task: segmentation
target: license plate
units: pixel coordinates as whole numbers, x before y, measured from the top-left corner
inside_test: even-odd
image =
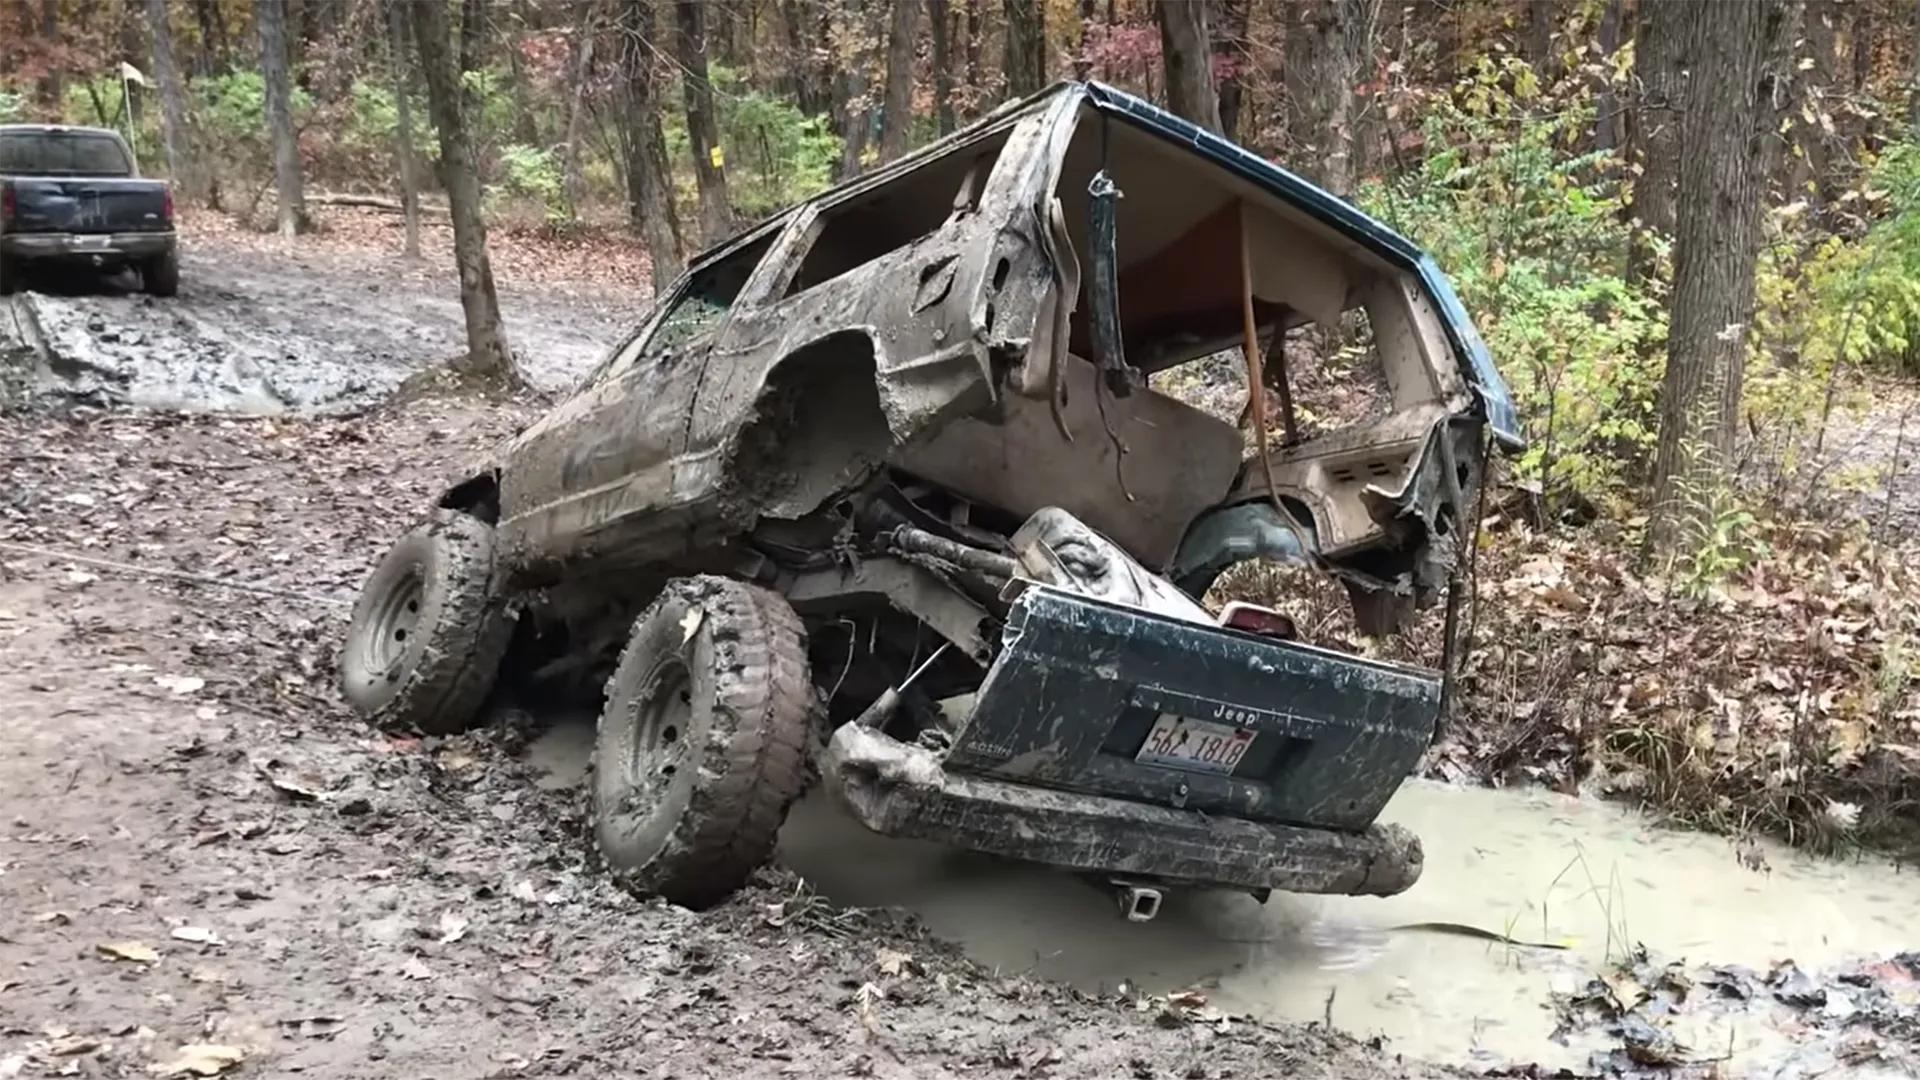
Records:
[[[77,236],[72,239],[72,246],[75,250],[100,251],[110,249],[112,245],[112,238],[105,236],[92,237],[84,236]]]
[[[1135,758],[1140,763],[1187,770],[1229,774],[1236,768],[1252,743],[1255,734],[1253,730],[1209,723],[1173,715],[1161,715]]]

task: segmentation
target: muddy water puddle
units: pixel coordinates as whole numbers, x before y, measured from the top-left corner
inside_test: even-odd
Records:
[[[1383,815],[1419,831],[1426,848],[1425,874],[1410,891],[1393,899],[1275,895],[1265,906],[1237,893],[1171,892],[1151,923],[1126,923],[1112,894],[1057,871],[869,833],[818,792],[795,807],[782,837],[780,858],[824,895],[844,905],[905,908],[989,968],[1068,982],[1090,992],[1198,990],[1220,1011],[1298,1022],[1322,1021],[1359,1036],[1384,1035],[1399,1053],[1458,1064],[1528,1063],[1582,1069],[1594,1050],[1620,1044],[1591,1029],[1562,1034],[1557,1000],[1580,990],[1640,945],[1663,961],[1768,968],[1789,958],[1810,973],[1920,946],[1920,880],[1886,863],[1824,860],[1768,846],[1765,871],[1745,867],[1724,838],[1654,829],[1621,809],[1541,792],[1466,789],[1410,780]],[[1794,1044],[1796,1023],[1773,1009],[1691,1009],[1665,1023],[1697,1058],[1726,1058],[1730,1075],[1875,1077],[1871,1067],[1841,1068],[1825,1053],[1806,1064]],[[530,750],[531,763],[555,786],[577,783],[591,745],[590,727],[556,728]],[[1526,944],[1515,946],[1421,923],[1476,927]]]

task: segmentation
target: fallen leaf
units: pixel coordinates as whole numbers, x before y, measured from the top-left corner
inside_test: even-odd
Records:
[[[245,1053],[237,1047],[213,1044],[191,1044],[181,1048],[172,1062],[152,1065],[148,1071],[157,1076],[215,1076],[240,1064],[245,1060]]]
[[[205,687],[206,679],[194,676],[163,676],[154,676],[155,684],[177,695],[185,695],[197,692]]]
[[[407,978],[418,980],[425,980],[435,978],[434,973],[421,961],[416,957],[408,959],[403,965],[402,972]]]
[[[459,940],[465,936],[469,927],[469,919],[450,913],[444,913],[439,920],[440,934],[439,941],[443,944],[451,943]]]
[[[511,895],[524,902],[531,903],[537,903],[539,898],[534,886],[528,881],[523,880],[515,883],[511,888]]]
[[[875,964],[884,975],[898,976],[904,971],[910,972],[919,967],[909,954],[889,948],[879,948],[875,956]]]
[[[1205,1005],[1207,1000],[1204,994],[1194,990],[1182,990],[1169,994],[1167,998],[1168,1004],[1178,1007],[1191,1008],[1197,1008]]]
[[[66,925],[71,922],[70,914],[63,911],[51,911],[34,916],[34,922],[56,925]]]
[[[223,944],[222,940],[209,929],[191,926],[182,926],[171,929],[170,937],[178,940],[200,944],[213,945]]]
[[[114,959],[140,963],[156,963],[160,958],[160,954],[152,947],[137,941],[127,941],[101,944],[97,946],[99,951]]]

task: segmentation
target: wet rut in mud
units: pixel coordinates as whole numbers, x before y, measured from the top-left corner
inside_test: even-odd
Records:
[[[1361,1036],[1383,1035],[1398,1052],[1464,1067],[1524,1062],[1578,1069],[1618,1042],[1601,1028],[1562,1032],[1566,1011],[1596,973],[1629,967],[1639,950],[1667,960],[1745,966],[1763,974],[1784,959],[1816,972],[1920,946],[1920,877],[1887,863],[1822,860],[1769,845],[1738,850],[1721,838],[1655,829],[1618,808],[1541,792],[1464,789],[1410,780],[1383,815],[1421,832],[1427,849],[1425,874],[1410,892],[1388,899],[1275,895],[1265,906],[1240,893],[1169,893],[1158,919],[1142,924],[1124,922],[1112,894],[1050,869],[869,833],[817,791],[796,807],[782,836],[780,860],[837,903],[910,910],[936,934],[994,970],[1064,981],[1089,993],[1198,991],[1220,1009],[1284,1022],[1322,1022]],[[1703,1057],[1729,1056],[1731,1065],[1787,1075],[1833,1067],[1830,1047],[1781,1028],[1788,1015],[1767,1009],[1720,1009],[1671,1025],[1673,1034]],[[580,782],[592,748],[590,721],[558,725],[530,746],[529,761],[544,785],[562,790]],[[1900,1075],[1866,1066],[1840,1076]]]

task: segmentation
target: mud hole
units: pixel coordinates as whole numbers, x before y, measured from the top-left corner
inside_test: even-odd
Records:
[[[144,1076],[172,1065],[256,1076],[607,1076],[1430,1077],[1541,1066],[1608,1075],[1663,1071],[1645,1033],[1696,1041],[1687,1061],[1737,1052],[1720,1075],[1912,1075],[1900,1047],[1916,1041],[1912,879],[1890,867],[1821,865],[1771,851],[1767,872],[1744,869],[1721,841],[1652,835],[1614,812],[1508,793],[1409,788],[1392,812],[1428,835],[1428,878],[1395,901],[1177,896],[1155,924],[1124,924],[1105,895],[1055,875],[866,835],[816,799],[797,808],[777,865],[726,907],[702,915],[637,902],[611,888],[586,862],[577,789],[586,728],[531,732],[512,717],[463,739],[412,741],[375,736],[349,716],[333,688],[333,652],[354,592],[386,545],[461,461],[530,418],[530,405],[485,409],[435,398],[344,417],[244,416],[263,401],[357,407],[454,346],[458,307],[340,262],[279,269],[255,254],[198,258],[176,305],[130,296],[32,298],[127,378],[58,386],[66,401],[192,398],[200,415],[80,407],[0,413],[0,714],[9,733],[0,773],[0,1076]],[[512,299],[508,325],[543,385],[562,386],[623,329],[624,300]],[[1576,948],[1549,952],[1397,927],[1443,920],[1530,937],[1578,935]],[[1674,1006],[1671,988],[1682,977],[1713,992]],[[1619,924],[1601,901],[1615,879],[1628,911]]]
[[[463,348],[464,328],[456,291],[425,268],[375,256],[356,260],[319,251],[287,259],[255,250],[186,246],[181,291],[174,299],[158,300],[140,293],[131,275],[62,274],[35,279],[35,290],[0,300],[0,363],[8,363],[15,395],[163,409],[263,414],[348,411],[371,405],[419,369],[444,361]],[[546,287],[501,289],[511,342],[535,387],[551,391],[569,386],[601,358],[607,345],[638,320],[648,300],[640,295],[579,296]]]

